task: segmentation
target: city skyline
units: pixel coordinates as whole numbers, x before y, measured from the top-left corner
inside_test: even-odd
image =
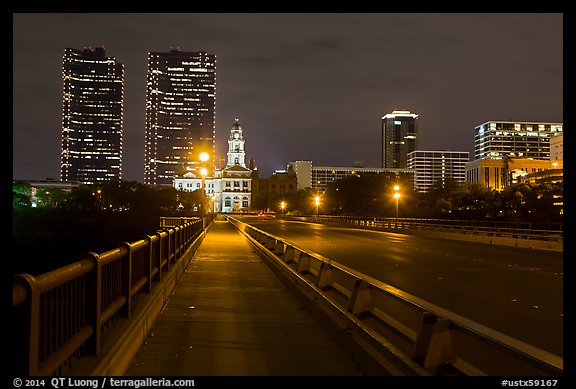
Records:
[[[397,109],[407,109],[419,115],[419,149],[467,151],[473,155],[475,127],[487,121],[537,121],[562,122],[563,14],[350,14],[14,14],[13,133],[13,179],[42,179],[59,176],[62,88],[59,68],[64,47],[104,46],[108,53],[126,66],[123,179],[144,182],[144,168],[146,54],[155,51],[167,52],[174,46],[184,51],[207,51],[217,56],[215,159],[225,156],[230,125],[238,117],[246,134],[246,158],[254,158],[263,178],[294,160],[313,160],[315,165],[349,166],[356,161],[368,167],[380,167],[381,117]]]

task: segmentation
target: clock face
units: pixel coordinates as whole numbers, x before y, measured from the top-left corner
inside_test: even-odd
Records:
[[[235,137],[237,139],[239,136],[238,132],[237,134],[236,132],[234,135],[234,139]]]

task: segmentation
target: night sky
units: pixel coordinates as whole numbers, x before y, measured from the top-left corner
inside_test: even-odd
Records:
[[[395,109],[407,109],[419,115],[419,149],[469,151],[473,160],[474,127],[490,120],[539,121],[563,122],[563,15],[559,13],[301,13],[276,14],[253,13],[177,14],[15,13],[13,20],[13,179],[60,179],[60,157],[62,94],[62,58],[65,48],[106,47],[106,56],[112,56],[125,65],[123,180],[143,182],[144,162],[146,62],[148,51],[169,51],[173,46],[185,51],[204,51],[217,55],[216,118],[216,155],[226,157],[228,135],[236,117],[243,127],[247,158],[253,157],[262,177],[269,177],[275,169],[284,169],[291,160],[312,160],[316,166],[350,166],[357,161],[368,167],[380,167],[381,145],[381,117]]]

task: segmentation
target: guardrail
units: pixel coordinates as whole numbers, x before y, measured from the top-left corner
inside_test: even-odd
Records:
[[[562,223],[541,223],[539,224],[524,222],[482,221],[464,220],[434,219],[402,218],[373,218],[346,216],[338,216],[320,215],[305,217],[308,220],[327,222],[345,222],[360,226],[388,229],[407,229],[428,230],[457,233],[501,237],[508,237],[522,239],[531,239],[551,241],[563,241],[563,227]]]
[[[28,274],[20,274],[13,277],[13,304],[12,319],[16,332],[10,335],[15,337],[16,349],[13,353],[16,375],[32,376],[65,375],[76,361],[85,356],[99,356],[103,339],[119,318],[130,318],[135,302],[142,293],[150,293],[155,283],[163,280],[163,274],[167,273],[198,240],[203,230],[203,219],[197,218],[172,227],[166,227],[133,243],[125,243],[121,246],[103,253],[88,252],[82,255],[79,261],[36,277]]]
[[[563,374],[563,358],[477,323],[347,267],[320,255],[298,247],[280,238],[230,217],[229,221],[248,236],[264,252],[292,275],[298,285],[304,284],[314,292],[316,297],[324,301],[346,321],[350,331],[355,331],[374,347],[403,366],[413,375],[423,375],[422,370],[431,375],[554,376]],[[406,360],[416,363],[423,370],[411,369]]]

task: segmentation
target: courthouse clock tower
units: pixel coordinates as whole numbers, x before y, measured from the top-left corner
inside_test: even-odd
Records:
[[[239,123],[239,119],[236,118],[233,126],[231,132],[228,142],[229,148],[227,155],[227,162],[226,167],[230,167],[235,165],[239,165],[246,168],[245,159],[245,151],[244,147],[245,141],[243,137],[241,125]]]

